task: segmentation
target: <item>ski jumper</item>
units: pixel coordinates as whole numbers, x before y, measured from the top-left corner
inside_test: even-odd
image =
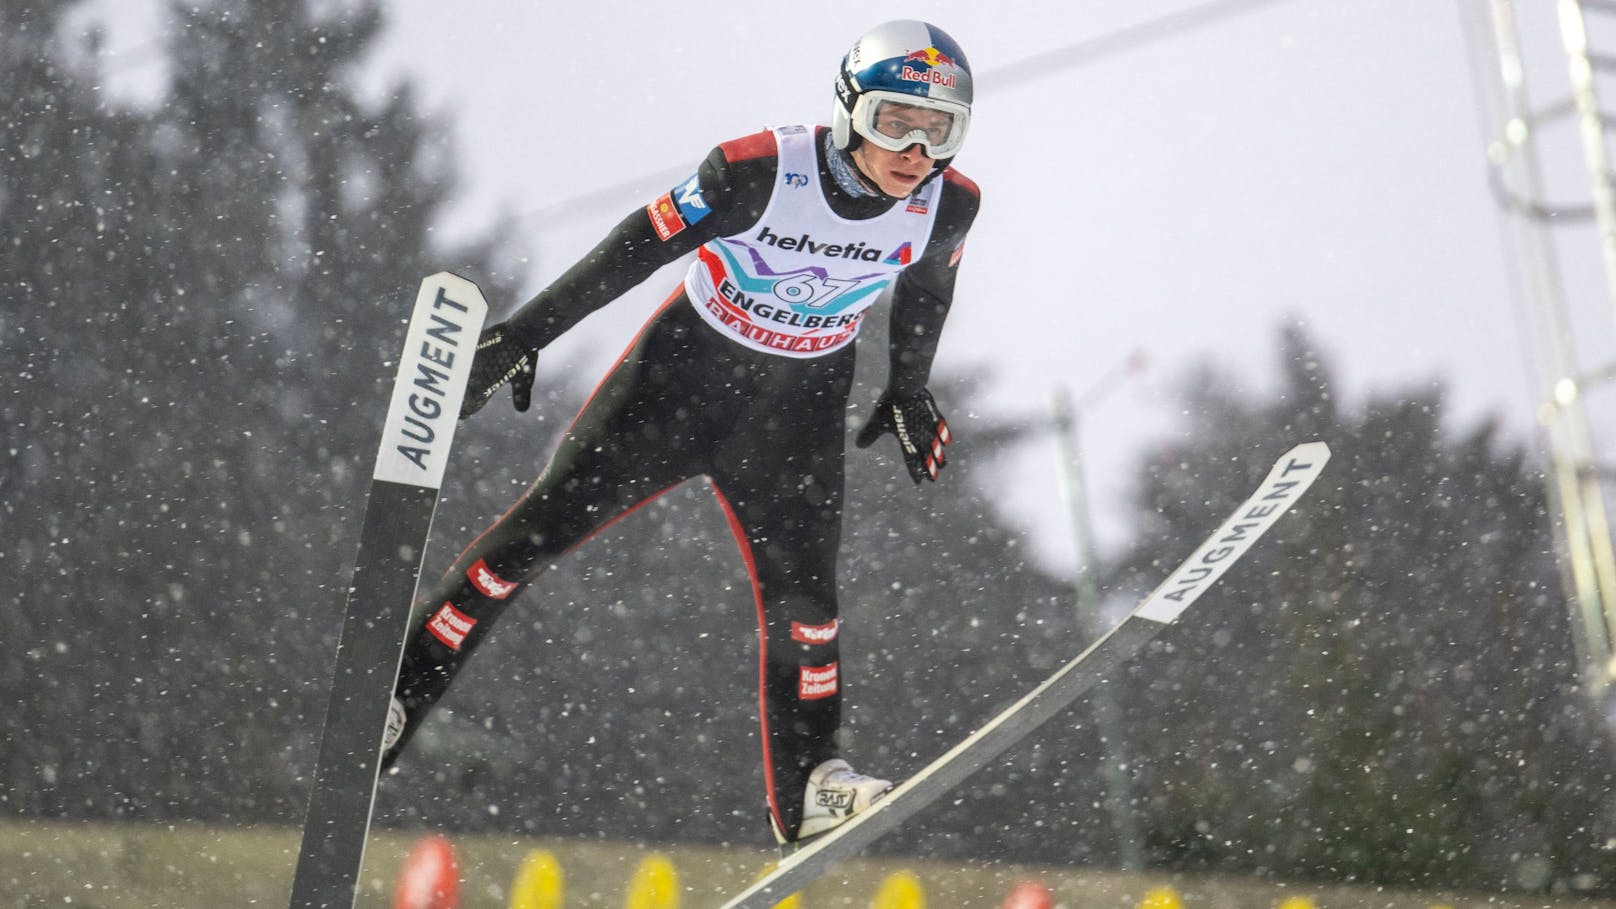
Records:
[[[623,220],[595,250],[513,315],[507,325],[525,345],[539,350],[572,325],[678,257],[697,252],[684,282],[655,313],[594,392],[529,490],[465,551],[421,603],[422,622],[408,640],[397,690],[409,716],[404,735],[385,759],[391,762],[503,611],[541,572],[607,525],[682,481],[705,476],[725,514],[752,582],[759,634],[760,713],[767,803],[777,833],[797,830],[808,771],[837,754],[833,735],[842,721],[836,559],[840,541],[846,404],[852,384],[855,338],[869,306],[891,288],[890,390],[910,393],[924,388],[953,292],[955,269],[979,200],[975,185],[949,168],[903,200],[852,195],[833,179],[827,130],[796,126],[762,132],[717,146],[691,178]]]

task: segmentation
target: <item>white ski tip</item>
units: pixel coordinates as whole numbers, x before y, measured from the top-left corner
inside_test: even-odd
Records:
[[[1316,460],[1321,468],[1331,458],[1331,451],[1328,445],[1322,441],[1313,441],[1296,445],[1285,455],[1285,459],[1300,460]]]
[[[373,475],[374,479],[435,489],[440,488],[478,338],[489,307],[474,282],[448,272],[441,272],[423,280],[412,312]]]
[[[1219,529],[1193,553],[1135,610],[1134,615],[1162,623],[1171,623],[1222,576],[1309,488],[1330,458],[1330,449],[1323,441],[1315,441],[1294,446],[1277,461],[1255,493],[1233,512]]]

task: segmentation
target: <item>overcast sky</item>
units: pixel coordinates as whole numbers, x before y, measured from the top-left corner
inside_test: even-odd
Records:
[[[483,228],[502,210],[518,218],[513,245],[529,256],[523,300],[594,244],[610,225],[690,172],[713,144],[773,124],[828,121],[836,63],[859,32],[886,19],[922,16],[950,32],[967,52],[979,86],[971,136],[955,164],[983,187],[983,208],[969,243],[937,369],[985,365],[994,377],[976,407],[995,414],[1045,415],[1057,386],[1082,394],[1132,352],[1144,352],[1149,367],[1083,413],[1083,443],[1101,543],[1111,547],[1129,537],[1124,504],[1134,460],[1176,429],[1174,386],[1190,364],[1211,358],[1254,395],[1273,388],[1280,327],[1302,323],[1333,361],[1349,405],[1376,391],[1445,384],[1460,428],[1495,413],[1525,440],[1537,403],[1524,320],[1498,208],[1487,187],[1488,112],[1483,108],[1458,0],[1081,0],[989,4],[974,0],[795,4],[525,3],[510,0],[399,1],[363,85],[372,98],[407,78],[451,128],[463,190],[441,225],[448,234]],[[1035,550],[1052,569],[1069,570],[1073,560],[1052,442],[999,461],[995,491],[1013,520],[1044,529]],[[540,369],[599,372],[679,278],[672,268],[583,325],[545,356]],[[1616,318],[1591,237],[1569,241],[1566,265],[1588,368],[1616,361]],[[155,0],[94,0],[87,9],[113,23],[108,60],[129,67],[119,89],[135,95],[161,83],[160,67],[137,60],[161,22]],[[1568,86],[1548,3],[1522,24],[1543,68],[1530,76],[1540,99],[1561,97]],[[1588,197],[1569,125],[1563,155],[1551,159],[1550,190],[1576,202]],[[972,419],[959,402],[941,401],[959,435],[969,434]],[[633,180],[635,188],[586,205],[577,201]],[[521,301],[490,301],[498,315]]]

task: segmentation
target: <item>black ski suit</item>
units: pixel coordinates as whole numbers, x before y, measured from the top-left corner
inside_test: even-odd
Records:
[[[422,624],[409,640],[397,689],[409,717],[404,737],[385,758],[390,765],[460,666],[518,593],[556,560],[614,521],[682,481],[705,476],[726,515],[753,583],[759,628],[762,738],[768,807],[775,831],[789,838],[799,825],[807,773],[836,754],[834,735],[840,723],[836,560],[840,535],[846,406],[855,362],[852,343],[821,356],[793,358],[752,349],[722,335],[699,315],[682,286],[656,312],[585,404],[534,485],[460,556],[450,571],[422,600]],[[507,325],[528,348],[540,349],[585,316],[704,242],[754,229],[780,180],[801,178],[779,173],[774,135],[767,131],[717,146],[696,172],[707,211],[697,220],[667,218],[669,195],[628,216],[586,257],[514,314]],[[941,174],[936,219],[924,254],[902,269],[892,286],[890,391],[902,394],[923,390],[952,296],[959,252],[979,205],[976,185],[951,169]],[[823,193],[834,214],[851,222],[876,216],[905,201],[847,194],[828,171],[826,130],[820,126],[813,136]]]

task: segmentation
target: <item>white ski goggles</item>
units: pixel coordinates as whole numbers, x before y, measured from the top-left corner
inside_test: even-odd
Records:
[[[881,90],[863,92],[856,101],[850,117],[853,128],[862,138],[890,151],[898,152],[919,143],[931,159],[954,158],[963,144],[969,119],[969,108],[958,103]]]

